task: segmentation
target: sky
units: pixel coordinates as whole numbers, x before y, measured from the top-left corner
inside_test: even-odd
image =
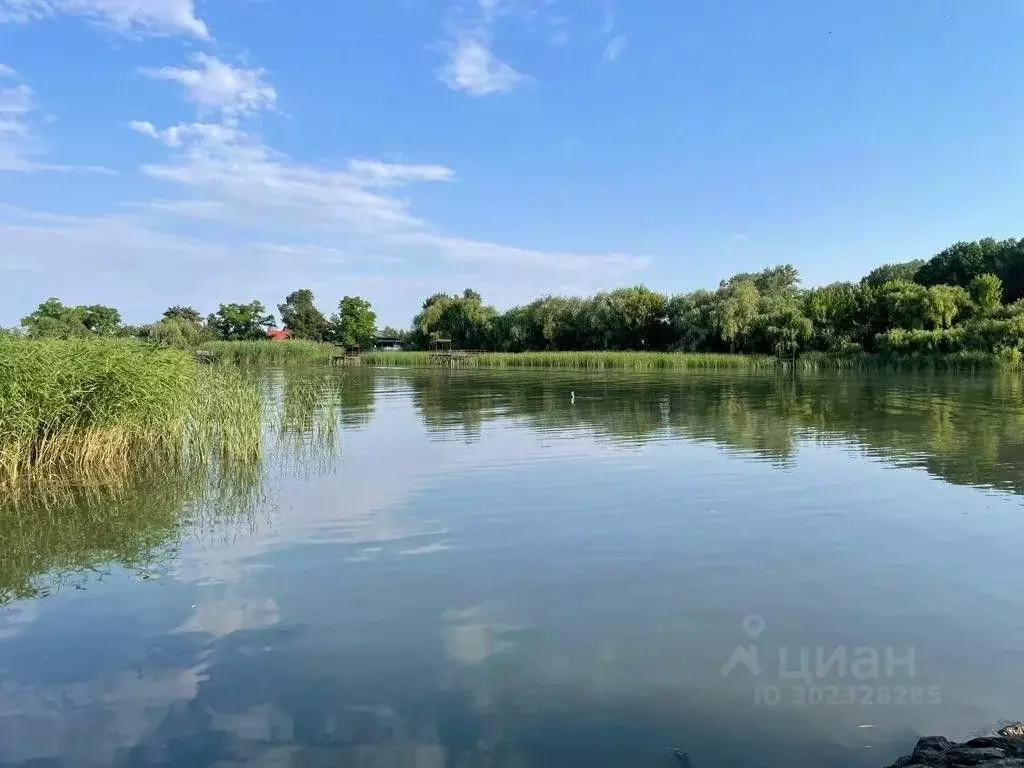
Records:
[[[429,294],[474,288],[499,309],[551,293],[578,294],[638,283],[670,293],[707,287],[737,272],[792,262],[808,285],[858,278],[878,264],[927,257],[955,241],[1018,235],[1024,204],[1024,48],[1018,43],[1024,8],[1018,0],[869,0],[824,3],[817,0],[264,0],[0,0],[0,326],[11,326],[50,295],[70,304],[110,304],[132,323],[152,322],[170,305],[190,303],[206,314],[222,302],[260,300],[273,310],[293,289],[311,288],[328,314],[346,294],[370,299],[382,325],[406,326]]]

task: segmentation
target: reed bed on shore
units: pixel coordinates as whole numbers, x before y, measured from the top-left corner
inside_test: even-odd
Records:
[[[774,357],[728,354],[647,352],[635,351],[585,351],[573,352],[551,351],[553,352],[484,353],[459,359],[458,364],[467,367],[509,368],[514,367],[580,368],[599,369],[611,368],[634,369],[718,369],[723,368],[753,370],[774,367],[777,363]],[[387,366],[420,366],[429,364],[430,352],[371,352],[361,356],[364,364]]]
[[[999,370],[1021,370],[1019,356],[973,351],[963,351],[952,353],[860,353],[849,355],[840,355],[817,352],[809,352],[800,356],[794,364],[800,370],[902,371],[969,372]]]
[[[83,484],[113,482],[128,469],[158,457],[182,464],[204,464],[213,456],[229,460],[259,454],[261,409],[258,388],[232,368],[202,368],[188,352],[119,340],[0,340],[0,489],[7,490],[56,478],[66,483],[70,477]]]
[[[1005,354],[970,351],[947,353],[843,353],[805,352],[793,362],[766,355],[715,353],[623,351],[544,351],[511,353],[487,352],[458,358],[457,366],[470,368],[539,368],[667,370],[705,369],[762,371],[780,367],[802,370],[862,370],[866,371],[899,370],[969,371],[993,369],[1022,370],[1021,354]],[[299,364],[328,364],[340,351],[331,344],[294,340],[283,342],[254,341],[248,342],[214,342],[206,346],[216,363],[292,365]],[[430,365],[431,353],[424,351],[372,351],[361,354],[361,364],[377,366],[418,367]]]
[[[203,349],[209,352],[214,362],[241,364],[262,364],[283,365],[309,363],[307,364],[329,364],[332,356],[340,354],[338,348],[331,344],[296,339],[285,341],[217,341],[206,344]]]

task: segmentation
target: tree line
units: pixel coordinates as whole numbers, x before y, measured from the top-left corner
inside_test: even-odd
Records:
[[[450,339],[455,347],[495,351],[588,350],[649,350],[759,353],[793,357],[806,350],[827,352],[954,353],[975,351],[1019,358],[1024,342],[1024,240],[987,238],[974,242],[959,242],[928,259],[882,265],[858,280],[802,289],[796,268],[787,264],[724,279],[716,289],[669,295],[641,285],[600,292],[590,297],[547,296],[501,312],[470,288],[456,295],[437,293],[425,300],[407,332],[385,327],[382,334],[401,338],[408,349],[425,348],[436,338]],[[170,307],[159,322],[139,328],[122,327],[117,310],[100,306],[67,307],[51,298],[21,322],[26,333],[33,336],[138,334],[163,343],[190,345],[212,338],[234,340],[263,338],[276,321],[260,302],[222,305],[204,319],[194,307]],[[288,295],[278,307],[282,324],[297,338],[369,347],[377,336],[376,317],[367,299],[345,296],[329,318],[316,307],[314,293],[303,288]]]
[[[930,259],[881,265],[856,282],[840,282],[808,289],[801,288],[797,270],[791,265],[774,266],[757,273],[741,273],[722,281],[717,289],[669,295],[638,286],[597,293],[589,298],[549,296],[500,312],[484,303],[478,293],[468,289],[461,295],[436,294],[428,298],[412,322],[410,344],[421,347],[438,337],[450,338],[456,347],[501,351],[568,350],[645,350],[760,353],[791,357],[807,350],[834,353],[878,352],[893,353],[955,353],[973,351],[1004,354],[1018,360],[1024,343],[1024,240],[987,238],[976,242],[959,242]]]
[[[39,305],[35,311],[21,320],[20,332],[33,338],[138,337],[172,346],[196,347],[209,340],[239,341],[268,339],[268,330],[275,328],[277,320],[260,301],[220,304],[218,310],[204,317],[195,307],[178,305],[169,307],[157,322],[139,326],[124,325],[117,309],[100,305],[66,306],[57,298],[50,298]],[[306,288],[290,293],[278,307],[282,323],[290,337],[360,347],[372,346],[376,338],[376,316],[369,301],[357,296],[345,296],[339,303],[337,312],[328,318],[316,307],[313,293]]]

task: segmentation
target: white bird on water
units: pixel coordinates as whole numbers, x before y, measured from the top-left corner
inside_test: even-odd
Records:
[[[574,391],[571,391],[570,402],[572,404],[574,404],[575,400],[575,395]]]

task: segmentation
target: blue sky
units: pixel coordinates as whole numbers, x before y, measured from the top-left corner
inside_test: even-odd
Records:
[[[112,303],[132,322],[152,321],[170,304],[192,304],[207,313],[220,302],[259,299],[272,308],[297,287],[311,287],[326,311],[347,293],[369,297],[383,323],[406,325],[427,294],[473,287],[501,307],[548,293],[582,293],[639,282],[669,292],[712,286],[730,274],[786,261],[797,265],[807,285],[858,277],[879,263],[927,256],[956,240],[1018,235],[1024,188],[1024,107],[1018,93],[1024,70],[1024,5],[1014,0],[864,0],[854,4],[800,0],[469,0],[0,0],[0,325],[12,325],[49,295],[71,303]]]

